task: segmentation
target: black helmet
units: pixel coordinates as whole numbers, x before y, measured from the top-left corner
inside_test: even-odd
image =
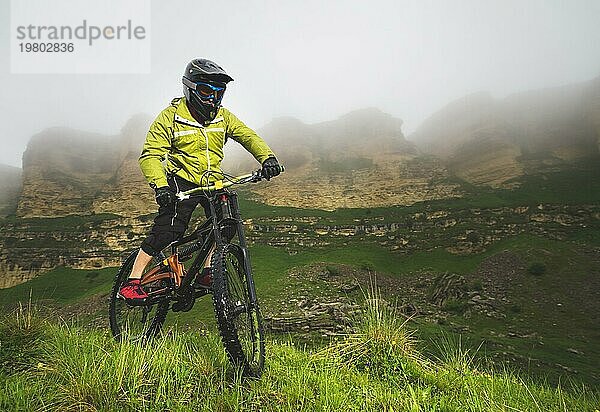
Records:
[[[187,66],[182,80],[184,85],[183,89],[186,99],[197,114],[202,118],[205,123],[214,120],[221,105],[221,102],[227,83],[234,80],[218,65],[210,60],[198,58],[191,61]]]

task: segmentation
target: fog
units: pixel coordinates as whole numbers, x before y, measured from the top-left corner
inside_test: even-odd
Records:
[[[600,74],[600,1],[365,1],[194,1],[152,2],[152,22],[150,30],[152,53],[151,74],[103,75],[10,74],[10,1],[0,0],[0,86],[0,163],[19,166],[28,140],[34,134],[50,126],[62,126],[115,135],[132,115],[143,112],[154,116],[168,105],[172,97],[181,95],[181,76],[186,63],[194,57],[207,57],[221,65],[236,79],[228,89],[223,103],[253,128],[259,128],[277,116],[294,116],[307,123],[329,120],[354,109],[376,107],[404,120],[404,133],[409,134],[426,118],[452,100],[476,91],[490,91],[496,98],[521,91],[584,81]]]

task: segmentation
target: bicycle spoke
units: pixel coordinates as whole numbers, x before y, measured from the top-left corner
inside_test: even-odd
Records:
[[[242,368],[246,376],[259,377],[265,365],[264,331],[251,273],[248,263],[246,244],[240,219],[236,193],[226,191],[210,198],[211,210],[218,214],[210,218],[191,236],[174,244],[173,251],[180,250],[179,258],[190,259],[195,250],[201,250],[198,256],[205,257],[212,243],[217,245],[212,251],[211,269],[212,273],[212,286],[210,290],[192,291],[191,300],[211,292],[219,331],[226,351],[231,361]],[[142,288],[151,298],[146,301],[153,304],[149,306],[130,306],[119,294],[120,289],[131,273],[138,249],[125,260],[116,276],[111,297],[109,310],[111,330],[117,340],[130,342],[151,339],[159,333],[173,302],[173,311],[180,311],[177,302],[183,302],[181,291],[173,276],[154,276],[165,273],[159,265],[167,259],[170,263],[178,257],[161,253],[160,258],[155,260],[154,273],[146,272]],[[215,206],[223,206],[227,203],[235,213],[227,215],[226,225],[215,228],[214,224],[220,210],[225,210]],[[247,176],[241,176],[237,183],[257,182],[263,178],[259,171]],[[191,240],[203,239],[202,248],[191,249],[179,248]],[[231,243],[227,234],[235,234],[237,229],[239,242]],[[219,189],[229,186],[235,182],[225,182]],[[221,230],[221,237],[215,232],[213,237],[212,230]],[[198,190],[183,193],[188,197]],[[197,265],[196,260],[191,265]]]
[[[111,297],[109,311],[111,330],[116,339],[120,341],[137,342],[153,337],[159,332],[169,307],[168,300],[160,301],[149,306],[134,306],[128,305],[124,298],[119,293],[121,286],[129,277],[137,251],[128,257],[116,276]],[[159,289],[160,284],[152,289]]]
[[[220,276],[216,277],[218,284],[214,290],[215,294],[213,298],[217,312],[218,323],[228,353],[234,362],[243,364],[245,373],[256,377],[261,373],[264,361],[264,345],[257,303],[250,300],[249,285],[245,271],[243,254],[238,245],[227,245],[220,249],[217,261],[221,263],[217,267]],[[223,317],[219,318],[221,309],[225,312]]]
[[[151,307],[144,307],[142,311],[142,316],[141,320],[140,320],[142,324],[145,324],[147,319],[148,313],[151,311]]]

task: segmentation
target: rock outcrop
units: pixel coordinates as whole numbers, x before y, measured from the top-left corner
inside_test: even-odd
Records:
[[[138,246],[147,233],[151,220],[145,217],[137,218],[127,218],[115,216],[110,218],[69,216],[55,219],[20,219],[12,221],[0,220],[0,288],[9,287],[24,282],[59,266],[65,266],[78,269],[94,269],[120,265],[126,252]]]
[[[22,218],[37,217],[54,217],[70,215],[87,215],[95,213],[111,213],[126,216],[136,216],[154,211],[152,193],[141,173],[137,161],[150,120],[149,116],[137,115],[132,118],[117,136],[107,136],[63,128],[52,128],[38,134],[31,139],[23,156],[23,189],[18,203],[17,216]]]
[[[52,128],[38,134],[31,139],[23,156],[23,190],[18,203],[17,217],[53,217],[74,214],[89,214],[91,201],[102,187],[113,175],[119,162],[119,149],[117,138],[63,128]]]
[[[330,210],[341,208],[408,205],[421,201],[457,197],[461,196],[458,185],[448,182],[448,173],[444,165],[431,156],[421,156],[416,147],[405,139],[401,129],[402,121],[376,109],[364,109],[349,113],[336,120],[308,125],[292,118],[279,118],[258,131],[271,146],[280,160],[287,168],[286,172],[266,185],[251,188],[259,200],[274,205]],[[247,163],[237,161],[238,170],[246,171],[256,167],[256,163],[248,157]]]
[[[255,196],[269,204],[324,209],[328,210],[344,207],[370,207],[400,205],[409,205],[420,201],[461,196],[457,183],[449,183],[447,169],[434,158],[420,156],[414,145],[406,140],[401,131],[402,121],[375,109],[365,109],[350,113],[336,120],[310,125],[291,118],[277,119],[260,131],[276,152],[281,162],[287,166],[287,172],[267,186],[253,186]],[[126,125],[118,136],[105,136],[68,129],[56,128],[47,130],[33,137],[24,155],[24,189],[18,205],[17,217],[50,217],[107,213],[131,217],[156,211],[151,191],[139,169],[137,159],[151,119],[144,115],[136,115]],[[243,150],[233,141],[228,146],[230,153],[223,167],[227,171],[247,171],[256,168],[256,163],[249,155],[241,156]]]
[[[520,148],[516,145],[490,136],[491,137],[468,143],[464,143],[448,163],[450,171],[458,177],[466,181],[476,185],[487,185],[491,187],[511,187],[510,182],[514,182],[516,178],[522,176],[524,172],[524,167],[518,160],[522,153]]]
[[[555,88],[518,93],[499,100],[486,93],[476,93],[455,101],[430,117],[409,137],[422,151],[447,159],[450,168],[457,176],[470,183],[495,187],[511,187],[517,184],[524,175],[540,173],[591,158],[600,160],[600,77],[588,82]]]
[[[109,213],[122,216],[135,217],[154,212],[158,209],[154,200],[154,194],[141,172],[138,160],[145,137],[145,133],[152,121],[148,116],[140,114],[132,117],[122,129],[120,139],[120,152],[119,157],[121,161],[112,177],[102,188],[92,202],[91,209],[94,213]]]
[[[272,180],[268,185],[253,187],[252,191],[257,195],[257,199],[271,205],[330,210],[341,208],[361,208],[409,205],[422,201],[460,197],[461,192],[457,184],[449,182],[447,169],[436,158],[409,157],[403,159],[384,161],[371,168],[359,168],[352,170],[324,173],[313,163]]]
[[[0,165],[0,217],[6,216],[15,212],[17,206],[18,198],[20,194],[22,186],[22,170],[19,168],[6,165]]]

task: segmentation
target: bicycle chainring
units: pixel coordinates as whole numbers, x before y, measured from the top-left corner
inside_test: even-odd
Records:
[[[173,303],[172,308],[173,312],[185,312],[189,311],[193,308],[195,301],[195,291],[192,286],[188,286],[188,287],[178,292],[179,298]]]

